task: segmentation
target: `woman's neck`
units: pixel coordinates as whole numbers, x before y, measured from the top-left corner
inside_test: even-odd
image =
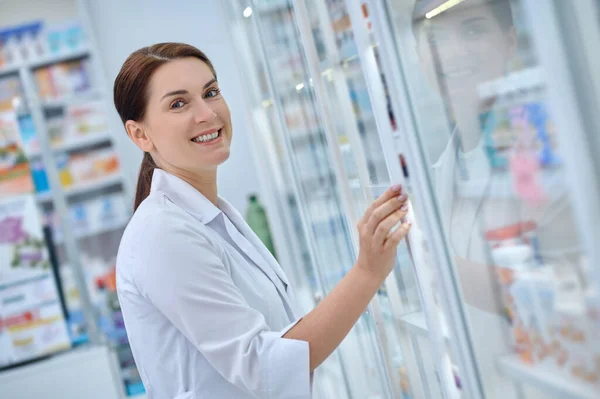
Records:
[[[454,118],[460,137],[461,148],[464,153],[469,152],[478,146],[481,140],[482,134],[479,118],[479,105],[475,102],[468,104],[461,104],[453,109]]]
[[[177,168],[172,167],[170,168],[162,168],[166,171],[182,179],[191,185],[209,200],[213,204],[218,207],[217,173],[217,169],[206,170],[200,173],[196,172],[191,172]]]

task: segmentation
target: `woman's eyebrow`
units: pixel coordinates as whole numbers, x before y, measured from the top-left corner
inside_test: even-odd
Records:
[[[181,89],[177,90],[166,93],[161,99],[161,101],[167,97],[178,95],[190,94],[187,90]],[[209,88],[208,87],[217,82],[217,78],[213,78],[204,85],[203,89]]]
[[[217,82],[217,80],[218,79],[214,78],[212,79],[203,86],[204,89],[208,88],[208,87]]]
[[[167,97],[171,96],[188,94],[189,93],[187,90],[179,89],[181,90],[177,90],[166,93],[161,99],[161,101]]]

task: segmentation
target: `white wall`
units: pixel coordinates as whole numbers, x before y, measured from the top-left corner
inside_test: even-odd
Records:
[[[77,18],[76,0],[0,0],[0,27],[12,26],[37,20],[43,20],[46,24],[51,25],[57,23],[59,24],[68,20],[73,20]]]
[[[160,42],[174,41],[187,43],[197,47],[206,53],[214,64],[219,76],[219,82],[231,110],[234,129],[234,138],[231,158],[221,169],[219,177],[219,187],[220,195],[227,199],[241,212],[245,211],[246,198],[249,193],[259,191],[259,185],[254,161],[250,149],[250,134],[245,127],[249,125],[246,119],[240,77],[227,20],[219,0],[180,0],[176,2],[160,0],[85,0],[88,10],[107,81],[107,91],[112,94],[112,84],[122,64],[130,53],[141,47]],[[116,138],[126,157],[125,166],[136,169],[131,174],[136,174],[142,154],[127,138],[116,112],[110,118],[120,130]]]

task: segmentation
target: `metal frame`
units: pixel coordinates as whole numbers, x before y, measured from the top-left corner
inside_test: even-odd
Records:
[[[253,129],[249,129],[249,133],[254,139],[250,140],[250,148],[257,167],[259,181],[265,204],[272,216],[269,220],[272,229],[278,256],[283,257],[280,261],[288,273],[295,277],[292,281],[296,286],[308,280],[303,268],[292,266],[302,264],[301,251],[290,233],[293,229],[293,222],[291,221],[289,209],[276,194],[287,188],[284,183],[283,172],[280,168],[275,157],[275,151],[271,141],[262,140],[256,132],[264,126],[257,126],[257,113],[266,120],[266,113],[264,107],[258,106],[261,102],[260,90],[255,79],[247,79],[247,89],[243,92],[247,105],[246,110],[248,120],[252,122]],[[240,63],[246,64],[250,71],[250,76],[260,76],[255,66],[253,56],[250,51],[249,41],[235,15],[229,15],[234,24],[231,35],[233,42],[239,43],[239,51],[235,54]],[[228,8],[226,3],[219,3],[225,8],[232,9],[236,0],[230,0]],[[267,123],[267,136],[275,135]],[[265,150],[260,146],[266,146]]]
[[[330,153],[337,180],[338,186],[349,223],[355,249],[357,252],[358,244],[357,231],[352,227],[357,225],[359,218],[353,205],[352,193],[348,183],[348,178],[344,169],[341,151],[335,129],[334,119],[326,99],[327,95],[320,68],[318,55],[312,34],[308,11],[304,0],[294,0],[294,8],[296,12],[297,22],[310,74],[312,77],[316,99],[324,125]],[[383,342],[388,342],[384,329],[380,327],[383,323],[383,317],[379,300],[376,295],[371,302],[368,311],[372,314],[377,327],[378,325],[375,344],[378,349],[379,361],[383,361],[384,367],[382,375],[387,386],[387,394],[391,397],[397,397],[401,394],[397,391],[400,384],[395,384],[392,375],[393,366]],[[349,139],[358,164],[359,179],[363,189],[363,196],[367,198],[371,195],[368,192],[369,181],[367,165],[355,120],[351,120],[353,125],[348,131]],[[349,98],[349,92],[345,82],[342,83],[343,76],[339,76],[334,66],[334,82],[339,99],[348,116],[353,115]],[[326,9],[320,6],[316,6],[320,21],[323,26],[329,26],[329,21],[326,17]],[[325,41],[329,51],[334,55],[334,60],[337,59],[337,50],[331,38],[327,39],[328,33],[325,33]]]
[[[446,245],[447,237],[438,227],[440,220],[434,198],[432,198],[430,190],[430,177],[426,171],[429,166],[425,157],[421,151],[417,125],[410,100],[407,96],[408,87],[404,73],[405,67],[394,37],[394,23],[389,18],[391,6],[387,0],[369,0],[368,3],[374,19],[374,29],[378,35],[379,43],[382,48],[381,55],[382,68],[391,88],[392,107],[404,134],[400,140],[410,156],[407,160],[410,170],[413,175],[412,186],[420,200],[414,204],[418,211],[426,236],[430,238],[432,253],[442,283],[441,287],[444,309],[453,338],[451,343],[456,354],[467,398],[484,398],[483,389],[479,372],[471,343],[470,333],[458,280]],[[429,335],[440,360],[445,350],[440,344],[439,332],[435,332],[438,337]],[[429,327],[436,326],[436,318],[427,311],[427,301],[425,312]],[[445,381],[444,388],[446,397],[455,397],[456,393],[448,392],[448,388],[453,382]],[[450,377],[444,373],[444,367],[438,362],[438,371],[446,380]],[[395,53],[396,60],[391,59]],[[419,275],[418,267],[415,272]]]
[[[41,158],[45,166],[50,186],[52,199],[55,211],[63,227],[64,243],[69,266],[74,274],[77,288],[81,297],[82,307],[85,318],[85,323],[88,329],[89,339],[92,344],[98,344],[103,342],[103,337],[99,330],[97,319],[90,297],[85,279],[76,237],[74,233],[74,227],[68,211],[68,203],[60,181],[59,173],[54,157],[54,153],[47,132],[46,118],[41,107],[42,103],[39,98],[36,86],[29,66],[25,65],[19,69],[19,76],[22,83],[29,111],[32,117],[37,133],[37,137],[39,141]]]
[[[77,5],[78,15],[86,35],[88,44],[89,56],[92,62],[92,70],[94,74],[94,79],[98,86],[106,89],[101,91],[102,96],[102,100],[107,117],[113,111],[112,107],[112,103],[107,104],[107,96],[112,97],[112,85],[108,83],[106,76],[107,76],[97,51],[97,43],[88,8],[88,0],[77,0]],[[123,192],[127,198],[134,198],[135,192],[135,187],[132,181],[127,176],[122,168],[119,173],[121,177],[122,181]],[[124,131],[119,123],[117,128],[112,127],[111,131],[115,134],[119,131]],[[110,144],[119,152],[117,142],[113,137]]]
[[[362,5],[360,0],[345,0],[350,17],[355,40],[357,44],[359,56],[373,109],[382,149],[391,180],[403,183],[406,187],[407,183],[400,166],[398,155],[395,150],[393,129],[390,123],[385,98],[385,89],[379,73],[379,69],[369,34],[362,12]],[[401,318],[406,314],[401,297],[394,270],[386,281],[386,287],[390,297],[390,302],[396,325],[396,329],[400,336],[400,345],[409,365],[408,373],[411,382],[411,386],[417,398],[430,397],[429,390],[423,378],[423,366],[414,347],[411,343],[412,339],[400,322]],[[409,236],[405,240],[410,241]]]
[[[557,135],[564,152],[565,167],[575,216],[579,229],[584,250],[589,256],[588,262],[593,272],[596,287],[600,287],[600,248],[597,241],[600,236],[600,183],[597,178],[598,164],[594,165],[590,136],[599,134],[594,128],[598,126],[597,109],[593,115],[587,115],[582,108],[590,104],[581,104],[581,97],[590,90],[595,91],[594,95],[600,95],[600,80],[597,75],[598,70],[591,69],[592,81],[580,82],[573,74],[573,70],[568,63],[572,60],[565,42],[565,29],[581,28],[583,34],[592,36],[584,38],[592,41],[600,36],[598,31],[586,25],[592,23],[598,28],[598,22],[593,20],[597,16],[589,12],[597,7],[585,9],[584,4],[572,5],[579,23],[575,26],[567,24],[559,8],[566,6],[555,0],[545,1],[544,6],[540,6],[539,1],[523,0],[532,30],[532,38],[539,57],[539,61],[547,75],[546,88],[549,105],[557,127]],[[590,67],[600,66],[600,58],[593,52],[586,55]],[[592,2],[588,0],[586,5],[593,6]],[[590,46],[586,48],[591,51]]]
[[[316,239],[308,221],[310,218],[306,212],[300,191],[300,183],[297,175],[293,172],[296,168],[294,163],[293,148],[289,139],[290,133],[285,122],[285,117],[279,103],[273,102],[276,109],[277,121],[280,128],[279,132],[281,141],[284,145],[284,157],[287,162],[293,184],[292,184],[294,195],[299,201],[299,211],[304,234],[307,242],[310,248],[310,252],[311,263],[315,276],[317,276],[318,289],[323,293],[323,277],[318,265],[323,263],[319,261],[318,250],[315,244]],[[254,12],[251,18],[254,30],[259,38],[258,43],[260,47],[261,58],[266,71],[267,84],[270,96],[274,99],[277,99],[276,85],[273,79],[273,74],[268,59],[268,54],[263,43],[260,39],[264,34],[261,27],[260,20],[260,12]],[[352,394],[350,390],[351,385],[348,376],[345,365],[342,359],[342,354],[336,351],[339,363],[341,369],[348,398],[352,398]],[[256,7],[258,0],[253,0]]]

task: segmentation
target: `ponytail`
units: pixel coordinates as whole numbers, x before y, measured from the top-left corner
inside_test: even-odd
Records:
[[[150,193],[152,178],[154,170],[158,168],[152,157],[149,153],[145,152],[141,165],[137,183],[135,199],[134,204],[134,213],[141,203],[147,198]]]

